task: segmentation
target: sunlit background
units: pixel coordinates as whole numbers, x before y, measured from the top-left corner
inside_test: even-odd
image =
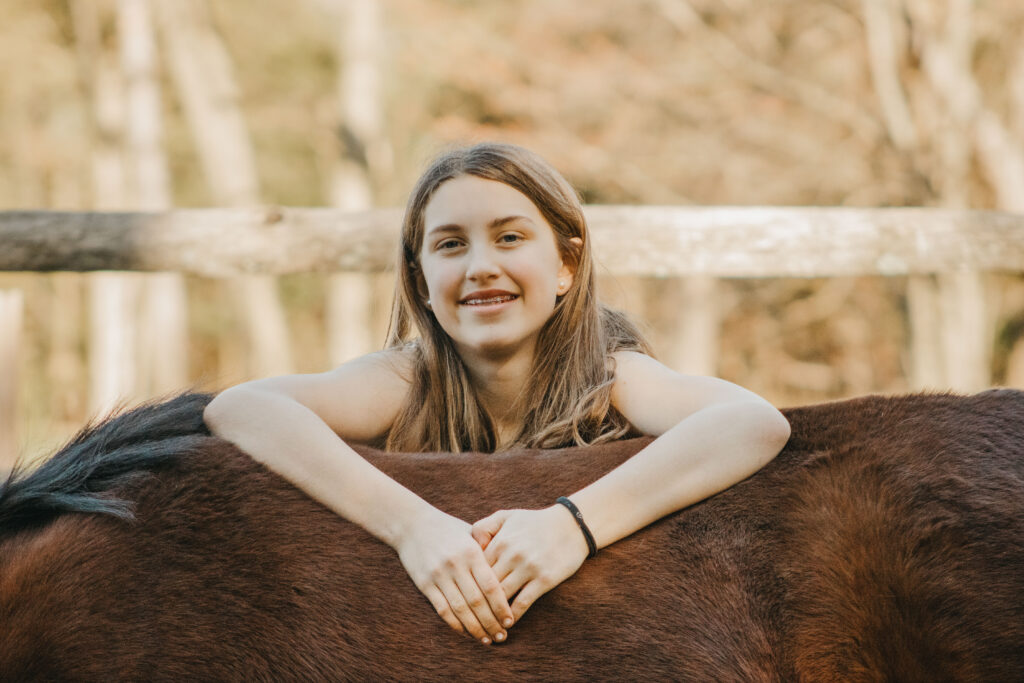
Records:
[[[400,205],[427,160],[447,145],[491,139],[523,144],[544,156],[576,185],[587,204],[728,205],[927,206],[1024,212],[1024,6],[1017,0],[507,0],[499,3],[445,0],[3,0],[0,14],[0,209],[102,210],[274,204],[362,209]],[[118,399],[133,402],[188,386],[213,390],[265,374],[319,371],[383,343],[390,279],[387,274],[211,280],[189,276],[0,273],[0,292],[21,292],[16,375],[0,379],[15,395],[14,417],[0,417],[8,454],[43,455]],[[1024,284],[1012,273],[960,273],[957,277],[706,280],[602,277],[601,295],[643,321],[662,359],[685,371],[714,373],[758,391],[779,405],[923,388],[972,390],[995,383],[1024,386]],[[682,310],[686,292],[704,292],[700,317]]]

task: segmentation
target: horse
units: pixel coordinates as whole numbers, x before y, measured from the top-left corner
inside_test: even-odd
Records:
[[[784,410],[792,426],[792,438],[779,456],[755,475],[702,502],[679,511],[606,548],[532,606],[503,643],[486,647],[446,626],[408,578],[393,550],[331,512],[206,428],[201,415],[211,396],[194,392],[147,404],[86,428],[38,469],[15,471],[0,490],[0,680],[619,680],[624,678],[707,681],[1006,681],[1024,678],[1024,392],[994,390],[970,396],[943,394],[867,397]],[[389,453],[359,448],[370,462],[444,511],[471,522],[501,508],[547,506],[617,466],[651,440],[634,438],[594,446],[492,453]]]

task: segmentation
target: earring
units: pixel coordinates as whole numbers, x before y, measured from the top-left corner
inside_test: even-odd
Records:
[[[431,310],[432,310],[431,305],[431,301],[428,297],[425,302],[427,308]]]

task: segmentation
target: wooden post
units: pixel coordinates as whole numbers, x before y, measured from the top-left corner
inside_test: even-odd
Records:
[[[911,275],[907,281],[907,306],[909,318],[908,323],[910,331],[910,354],[909,383],[914,390],[941,390],[946,383],[943,346],[940,334],[942,327],[940,323],[939,297],[936,279],[929,275]]]
[[[19,290],[0,290],[0,478],[13,466],[18,453],[19,443],[16,429],[19,386],[19,377],[23,306],[23,293]]]
[[[642,292],[646,300],[645,313],[649,324],[653,326],[656,338],[656,352],[667,365],[682,373],[698,375],[715,375],[718,364],[721,310],[718,293],[718,279],[705,275],[660,279],[644,278]]]
[[[674,359],[673,367],[684,373],[702,375],[717,375],[720,340],[721,312],[718,291],[719,287],[717,279],[709,276],[693,276],[677,281],[679,299],[682,303],[682,310],[676,319],[678,323],[680,344],[677,348],[678,359]]]
[[[946,274],[940,277],[940,288],[942,299],[944,328],[941,332],[945,349],[946,387],[965,392],[977,392],[991,385],[991,361],[995,335],[995,327],[987,313],[988,301],[985,274],[975,271],[967,271]]]

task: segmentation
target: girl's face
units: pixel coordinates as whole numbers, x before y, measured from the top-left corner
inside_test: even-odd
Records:
[[[573,272],[563,262],[552,228],[529,198],[517,190],[501,182],[463,175],[444,182],[434,193],[424,209],[424,236],[419,258],[430,307],[439,323],[452,340],[461,356],[501,357],[522,352],[532,353],[539,332],[554,310],[557,296],[564,294],[571,287]]]

